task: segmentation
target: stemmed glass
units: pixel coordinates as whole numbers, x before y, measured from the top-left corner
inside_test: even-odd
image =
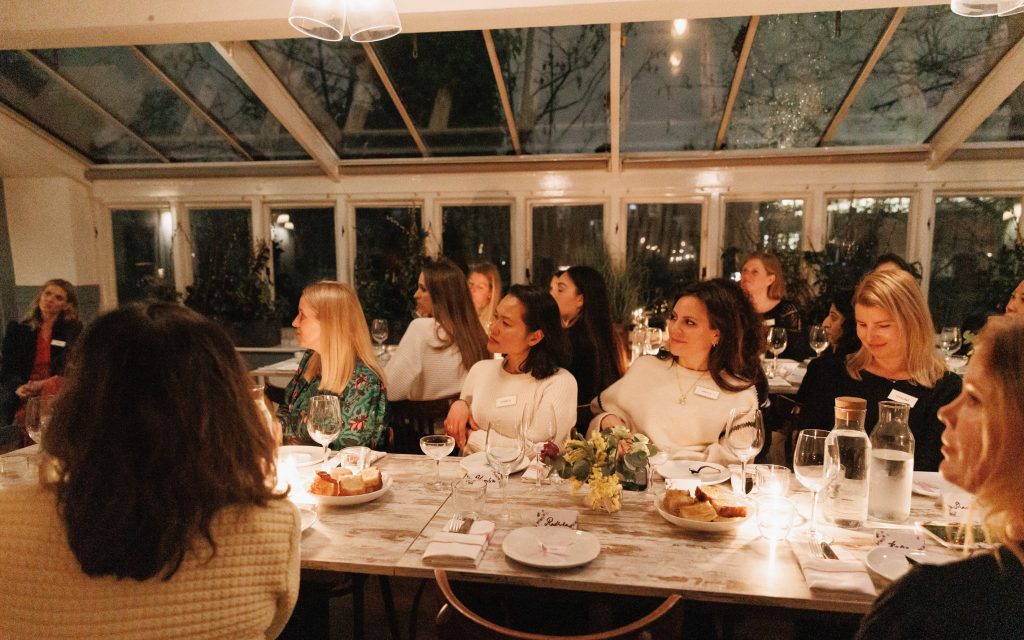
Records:
[[[827,348],[829,344],[829,337],[827,332],[822,325],[812,325],[809,330],[809,344],[819,357]]]
[[[778,355],[782,353],[787,347],[787,333],[785,329],[781,327],[772,327],[769,331],[767,339],[769,348],[774,357],[772,363],[770,377],[775,377],[777,369],[777,365]]]
[[[311,438],[323,446],[324,450],[324,456],[321,464],[326,464],[328,456],[328,449],[331,442],[335,440],[342,430],[342,424],[339,398],[331,395],[318,395],[310,398],[307,422],[307,430]]]
[[[731,410],[729,423],[726,428],[725,437],[726,444],[741,461],[742,491],[746,490],[746,466],[748,461],[759,453],[764,444],[765,436],[763,418],[761,411],[756,409],[735,409]]]
[[[548,405],[539,412],[539,416],[535,415],[529,430],[530,437],[534,442],[533,448],[536,456],[537,470],[537,479],[536,483],[539,488],[542,484],[547,466],[541,458],[541,454],[546,444],[553,441],[557,434],[557,422],[553,405]]]
[[[455,449],[455,439],[449,435],[430,435],[424,436],[420,439],[420,447],[424,454],[435,460],[435,468],[434,481],[427,483],[428,487],[435,490],[446,488],[446,485],[441,480],[439,469],[440,464],[440,460],[449,455]]]
[[[26,404],[25,419],[25,424],[26,432],[33,441],[37,443],[41,443],[42,432],[48,425],[52,416],[53,402],[54,396],[33,396],[28,399]]]
[[[511,513],[508,507],[508,485],[510,473],[523,458],[526,448],[525,430],[522,423],[511,425],[497,421],[491,421],[488,425],[485,444],[486,457],[493,468],[501,474],[502,486],[502,511],[499,518],[506,523],[511,520]]]
[[[827,446],[826,441],[829,431],[817,429],[808,429],[800,432],[794,454],[794,472],[801,484],[813,493],[810,523],[807,537],[828,542],[816,528],[817,505],[819,493],[831,483],[839,469],[838,450],[835,445]]]
[[[384,353],[383,343],[387,340],[389,333],[388,322],[384,319],[373,319],[371,325],[371,337],[377,345],[378,356]]]
[[[943,327],[939,336],[939,347],[948,359],[952,355],[961,347],[962,343],[961,332],[959,327]]]

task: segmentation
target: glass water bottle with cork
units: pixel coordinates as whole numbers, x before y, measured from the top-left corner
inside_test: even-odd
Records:
[[[835,399],[835,419],[834,426],[826,441],[826,446],[833,445],[838,448],[840,469],[835,479],[826,490],[824,505],[825,515],[837,526],[848,528],[860,528],[867,519],[869,506],[869,475],[872,462],[872,443],[866,434],[864,426],[867,406],[866,399],[843,396]]]

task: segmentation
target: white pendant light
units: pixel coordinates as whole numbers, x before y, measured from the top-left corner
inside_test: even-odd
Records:
[[[348,0],[348,21],[350,36],[354,42],[374,42],[395,36],[401,32],[401,25],[394,0]]]
[[[1024,0],[951,0],[951,10],[956,14],[969,17],[980,17],[1003,16],[1024,12]]]
[[[1000,5],[1003,5],[998,15],[1001,16],[1006,16],[1024,13],[1024,0],[1011,0],[1009,1],[1000,2]]]
[[[291,26],[305,35],[327,41],[340,41],[344,34],[346,0],[293,0],[290,11],[288,21]]]

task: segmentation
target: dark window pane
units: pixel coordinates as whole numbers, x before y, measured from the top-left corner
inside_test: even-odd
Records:
[[[174,289],[174,278],[171,254],[173,232],[170,213],[156,210],[113,210],[112,215],[113,238],[118,300],[121,304],[153,295],[167,294]]]
[[[358,207],[356,211],[356,241],[355,286],[368,321],[377,318],[387,319],[390,324],[391,341],[399,340],[415,313],[414,294],[422,260],[424,235],[419,224],[421,210],[417,207],[396,207],[380,208]]]
[[[975,132],[969,138],[969,142],[1019,141],[1024,140],[1024,85],[1021,85],[1011,94],[993,114],[989,116]]]
[[[507,205],[484,205],[482,206],[444,206],[442,210],[443,222],[443,247],[444,255],[452,260],[465,271],[472,265],[478,263],[491,263],[497,266],[504,286],[510,285],[510,224],[511,208]]]
[[[318,208],[276,208],[271,211],[275,292],[278,308],[282,310],[282,320],[285,326],[289,325],[297,310],[302,291],[307,285],[325,279],[336,280],[337,273],[333,207]]]
[[[191,209],[189,213],[191,232],[191,245],[194,281],[200,281],[212,274],[229,273],[239,265],[247,264],[251,251],[250,209]]]
[[[627,260],[641,262],[646,268],[648,285],[643,297],[644,306],[652,306],[669,298],[679,286],[700,279],[700,241],[702,205],[697,203],[664,203],[660,204],[629,204],[628,209],[627,246]]]
[[[987,313],[1001,312],[1011,293],[1024,276],[1024,241],[1020,226],[1022,197],[1013,197],[960,196],[936,198],[932,262],[929,290],[929,303],[936,327],[969,325],[976,329]]]
[[[351,43],[348,38],[335,44],[311,38],[296,38],[283,40],[252,41],[254,47],[310,119],[342,158],[393,157],[421,156],[393,103],[361,46]]]
[[[787,199],[783,200],[752,202],[727,202],[722,260],[722,275],[739,280],[740,262],[746,254],[759,248],[779,253],[799,251],[801,241],[804,203],[802,199]]]
[[[142,51],[184,91],[200,104],[211,116],[239,141],[255,160],[281,160],[308,159],[307,154],[212,46],[207,43],[142,46]]]
[[[910,210],[910,197],[888,197],[884,198],[858,197],[829,199],[826,206],[829,226],[829,242],[831,250],[850,256],[856,253],[860,261],[872,263],[879,254],[892,253],[905,257],[907,249],[907,223]]]
[[[534,206],[532,229],[533,255],[531,281],[546,287],[550,277],[556,269],[577,264],[590,264],[594,262],[594,253],[603,251],[602,219],[603,205],[556,205],[556,206]]]

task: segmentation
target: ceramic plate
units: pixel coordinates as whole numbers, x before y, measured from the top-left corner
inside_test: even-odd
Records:
[[[909,571],[912,567],[907,558],[912,558],[922,564],[943,564],[954,561],[956,557],[934,551],[912,551],[904,549],[894,549],[886,547],[877,547],[867,554],[866,566],[880,576],[890,581],[895,581]]]
[[[573,530],[565,527],[524,527],[511,531],[503,541],[502,549],[506,556],[520,563],[539,568],[568,568],[580,566],[589,563],[599,555],[601,548],[600,542],[595,535],[584,531]],[[551,552],[544,549],[545,543],[560,552]]]
[[[318,516],[315,507],[308,505],[298,505],[301,521],[301,531],[305,531],[311,527],[317,520]]]
[[[485,468],[492,469],[487,459],[485,452],[477,452],[465,457],[460,460],[460,465],[468,474]],[[525,455],[518,465],[510,472],[513,474],[523,471],[529,466],[529,460]]]
[[[320,463],[323,459],[324,452],[322,447],[316,446],[287,445],[279,447],[278,458],[282,463],[286,460],[291,459],[294,465],[299,468],[309,467]],[[330,455],[334,456],[336,452],[331,450]]]
[[[382,473],[382,480],[383,484],[382,488],[377,491],[369,493],[351,496],[326,496],[309,493],[310,498],[322,505],[335,506],[348,506],[360,504],[372,501],[377,499],[389,492],[392,486],[393,482],[389,475]]]
[[[655,499],[655,505],[658,512],[666,521],[682,528],[697,531],[719,533],[734,530],[749,519],[752,514],[754,506],[747,500],[737,497],[734,502],[748,506],[748,516],[741,518],[732,518],[727,520],[706,522],[679,517],[672,514],[663,509],[664,494],[658,494]]]
[[[680,460],[672,460],[657,466],[658,473],[667,479],[692,479],[699,480],[701,484],[716,484],[730,479],[730,471],[725,467],[719,464],[707,462]]]

